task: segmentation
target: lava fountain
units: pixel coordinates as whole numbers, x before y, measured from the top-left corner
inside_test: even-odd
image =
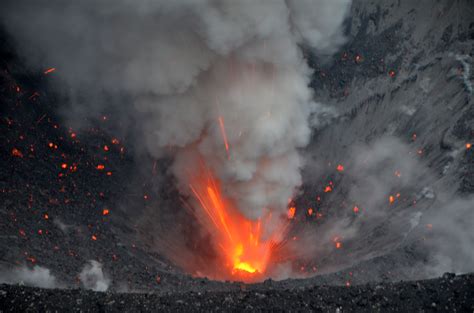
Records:
[[[199,174],[192,179],[189,187],[197,202],[195,214],[201,224],[211,235],[216,249],[224,268],[223,272],[219,268],[218,278],[233,280],[254,281],[264,276],[272,260],[272,252],[281,240],[285,227],[269,230],[267,226],[272,218],[272,213],[268,212],[262,217],[255,220],[248,219],[239,211],[234,203],[223,194],[220,183],[202,162]]]

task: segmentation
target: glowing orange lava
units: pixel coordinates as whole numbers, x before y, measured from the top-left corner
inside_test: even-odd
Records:
[[[394,196],[390,195],[389,197],[389,201],[391,205],[395,200]]]
[[[11,153],[13,156],[22,158],[23,156],[23,155],[20,150],[19,150],[15,148],[13,148]]]
[[[48,69],[44,71],[45,76],[46,75],[51,73],[55,71],[57,69],[55,68],[48,68]]]
[[[227,135],[225,129],[224,121],[221,115],[218,120],[219,120],[220,129],[222,134],[226,151],[228,159],[229,157],[230,159],[229,150],[229,146],[227,138]]]
[[[293,219],[295,215],[296,211],[296,208],[295,207],[291,207],[288,209],[287,216],[289,219]]]
[[[235,206],[230,200],[226,199],[221,190],[219,182],[215,180],[209,170],[203,169],[203,175],[196,175],[189,187],[197,200],[198,204],[197,217],[203,225],[212,235],[217,252],[222,256],[224,269],[224,274],[220,274],[221,277],[248,281],[253,280],[253,275],[264,274],[270,261],[273,247],[278,241],[275,234],[281,234],[281,230],[272,234],[267,234],[266,239],[263,239],[265,224],[269,216],[254,221],[246,218]]]

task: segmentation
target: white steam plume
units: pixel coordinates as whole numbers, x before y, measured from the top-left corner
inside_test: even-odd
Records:
[[[85,288],[95,291],[107,291],[111,282],[109,278],[105,276],[105,275],[102,269],[102,264],[94,260],[90,260],[84,267],[79,275],[80,280]]]
[[[35,266],[31,269],[24,266],[11,269],[5,269],[0,272],[0,283],[15,284],[27,285],[28,286],[46,288],[55,288],[59,287],[55,276],[51,274],[50,270],[46,268],[39,266]]]
[[[300,169],[304,166],[298,149],[306,146],[311,136],[310,118],[323,110],[313,101],[309,83],[311,72],[299,47],[301,43],[325,55],[334,52],[342,42],[341,24],[348,11],[350,0],[300,0],[226,1],[112,0],[52,1],[16,1],[14,5],[7,2],[1,15],[7,29],[15,35],[22,52],[32,64],[55,66],[56,74],[67,87],[73,100],[79,94],[87,99],[86,104],[77,102],[71,111],[75,115],[98,115],[103,105],[97,96],[104,94],[130,94],[137,100],[126,114],[139,112],[147,117],[143,122],[143,138],[150,153],[158,158],[172,148],[175,154],[174,172],[185,191],[189,183],[189,172],[202,158],[222,183],[224,191],[247,217],[257,218],[265,207],[283,211],[301,181]],[[226,153],[218,119],[223,119],[230,149]]]

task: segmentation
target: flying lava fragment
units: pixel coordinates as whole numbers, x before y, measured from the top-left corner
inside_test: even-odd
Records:
[[[225,129],[224,121],[222,116],[221,116],[218,118],[221,132],[224,142],[225,148],[227,155],[228,159],[230,157],[229,152],[229,146],[227,138],[227,135]]]
[[[45,70],[44,73],[46,75],[47,75],[55,71],[57,69],[55,68],[49,68]]]
[[[21,151],[16,148],[13,148],[11,153],[12,155],[13,156],[21,158],[23,158],[23,155]]]
[[[290,207],[288,210],[287,215],[288,219],[293,219],[294,217],[296,212],[296,208],[294,207]]]

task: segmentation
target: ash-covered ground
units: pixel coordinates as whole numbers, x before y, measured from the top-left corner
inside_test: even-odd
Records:
[[[61,68],[49,71],[55,64],[44,64],[43,70],[34,69],[18,50],[14,31],[3,26],[0,32],[1,165],[0,174],[0,280],[9,284],[23,284],[48,288],[80,288],[112,292],[104,294],[81,290],[44,290],[4,285],[0,288],[1,304],[6,311],[78,308],[84,310],[152,310],[156,309],[247,310],[379,310],[420,308],[426,311],[473,311],[473,275],[440,278],[421,282],[395,283],[439,277],[445,272],[473,272],[474,253],[472,223],[474,219],[474,129],[473,77],[474,7],[472,1],[357,1],[353,2],[344,26],[347,42],[330,58],[324,58],[303,47],[307,62],[314,71],[311,83],[316,101],[326,105],[310,143],[302,152],[306,161],[303,170],[303,184],[293,204],[296,209],[286,244],[295,257],[281,269],[280,281],[270,280],[253,285],[236,282],[221,282],[190,276],[164,253],[163,236],[176,236],[190,254],[201,254],[194,261],[204,263],[213,257],[207,238],[198,231],[199,225],[184,207],[175,180],[168,170],[173,160],[154,158],[140,147],[140,119],[134,116],[127,117],[114,106],[82,124],[88,126],[79,128],[67,118],[68,100],[57,89],[56,75]],[[126,94],[109,101],[129,101]]]
[[[426,281],[362,285],[349,288],[338,286],[319,286],[299,287],[288,289],[274,289],[269,286],[258,288],[242,286],[241,290],[213,292],[206,291],[181,293],[172,293],[160,296],[153,293],[99,293],[80,289],[54,290],[4,285],[0,286],[0,304],[8,311],[73,311],[84,312],[97,311],[106,312],[127,311],[156,312],[157,310],[187,312],[192,311],[215,312],[228,311],[243,312],[266,311],[303,311],[326,312],[402,312],[417,310],[423,312],[472,312],[474,292],[472,286],[474,282],[472,275],[456,276],[447,274],[441,278]]]

